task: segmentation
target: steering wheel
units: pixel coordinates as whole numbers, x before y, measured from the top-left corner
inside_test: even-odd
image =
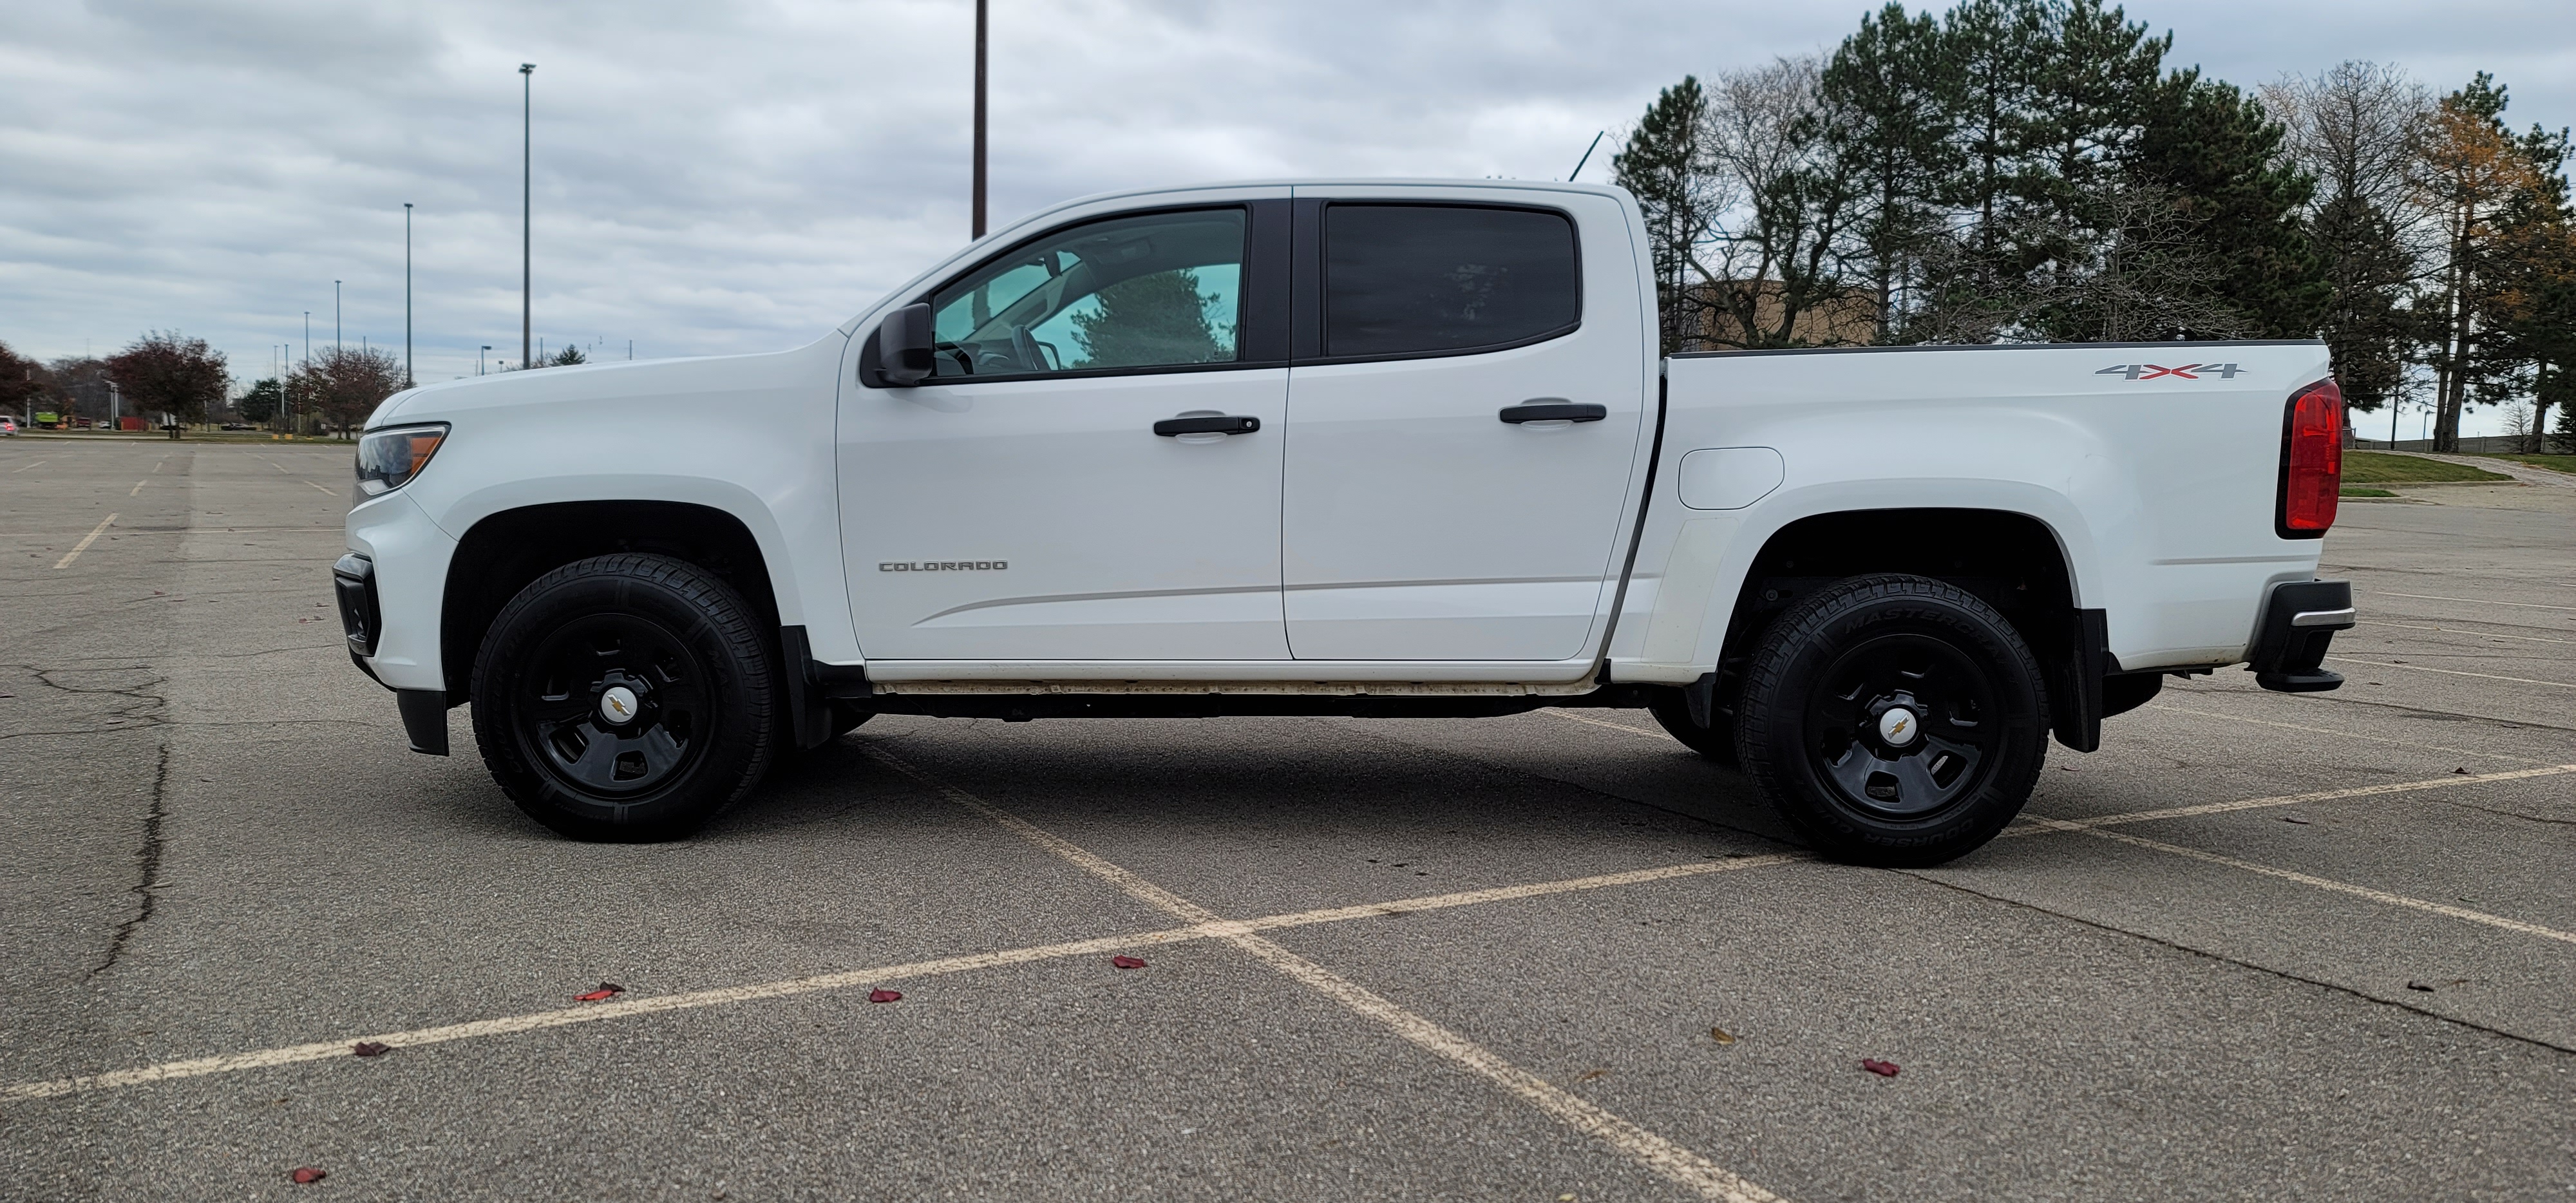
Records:
[[[1021,363],[1023,371],[1040,372],[1051,370],[1029,328],[1024,325],[1015,325],[1010,329],[1013,353]]]

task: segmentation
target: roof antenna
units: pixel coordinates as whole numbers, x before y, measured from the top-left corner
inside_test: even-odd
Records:
[[[1596,150],[1599,143],[1606,134],[1606,130],[1595,133],[1596,136],[1586,150],[1573,171],[1567,178],[1567,182],[1572,182],[1588,162],[1590,155]]]

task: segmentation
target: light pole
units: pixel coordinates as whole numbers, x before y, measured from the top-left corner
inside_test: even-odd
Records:
[[[988,0],[976,0],[973,123],[971,227],[973,239],[985,236],[987,225],[987,66]]]
[[[522,369],[532,366],[530,359],[532,320],[532,77],[535,64],[524,63],[518,68],[523,77],[523,330]]]
[[[481,345],[478,350],[478,359],[477,376],[479,377],[485,374],[485,354],[493,348],[489,345]]]
[[[335,355],[342,350],[341,291],[342,282],[335,279],[334,339]]]
[[[405,350],[406,387],[416,386],[413,364],[412,225],[413,203],[405,201],[405,297],[406,311],[405,334]]]

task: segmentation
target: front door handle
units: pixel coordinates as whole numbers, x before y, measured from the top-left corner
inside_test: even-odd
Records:
[[[1540,421],[1568,421],[1576,423],[1606,420],[1607,406],[1595,403],[1574,403],[1555,398],[1540,398],[1499,410],[1500,420],[1508,425]]]
[[[1152,428],[1154,434],[1167,437],[1191,434],[1218,434],[1229,435],[1257,432],[1260,428],[1260,421],[1257,416],[1239,415],[1178,416],[1154,422]]]

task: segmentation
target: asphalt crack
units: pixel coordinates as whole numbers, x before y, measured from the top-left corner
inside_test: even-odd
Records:
[[[86,976],[92,980],[116,966],[133,934],[155,915],[164,849],[163,825],[167,815],[166,794],[170,748],[165,741],[159,748],[149,806],[144,820],[142,844],[136,855],[138,881],[131,892],[138,898],[135,913],[116,927],[104,960]]]

